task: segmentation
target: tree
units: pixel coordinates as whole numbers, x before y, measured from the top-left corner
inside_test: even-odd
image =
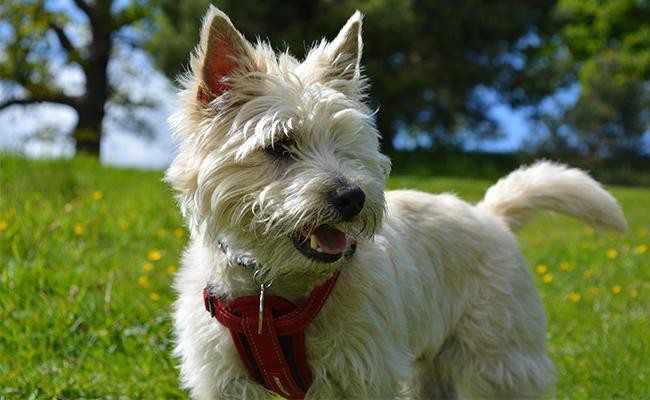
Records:
[[[285,42],[296,56],[301,57],[310,44],[325,36],[331,38],[356,8],[365,13],[364,65],[373,87],[371,101],[378,107],[377,122],[386,147],[391,148],[393,138],[398,129],[415,134],[424,133],[441,143],[453,141],[453,134],[461,130],[473,130],[478,136],[496,133],[496,125],[487,112],[488,106],[478,93],[480,89],[496,90],[506,101],[521,102],[537,98],[549,90],[548,84],[531,85],[524,91],[521,86],[529,72],[521,68],[519,60],[523,55],[522,39],[532,32],[542,32],[550,26],[550,14],[556,0],[498,0],[487,2],[474,0],[438,1],[416,0],[374,0],[306,1],[268,0],[263,2],[252,0],[222,0],[216,4],[226,12],[247,37],[267,36],[275,47],[283,49]],[[198,41],[199,22],[209,4],[209,0],[155,0],[160,12],[156,18],[158,29],[147,44],[157,64],[170,78],[174,78],[185,69],[189,53]]]
[[[642,135],[650,129],[650,8],[648,1],[626,0],[560,0],[554,12],[554,19],[560,28],[557,33],[544,39],[543,49],[536,61],[556,68],[560,64],[564,82],[578,82],[580,87],[579,97],[576,102],[554,118],[545,117],[548,130],[563,129],[571,133],[574,139],[572,144],[566,141],[566,137],[550,131],[552,141],[558,140],[572,148],[595,159],[637,154],[643,151],[641,144]]]
[[[124,104],[130,104],[127,96],[117,92],[109,80],[108,66],[116,41],[132,41],[124,33],[125,29],[141,22],[150,12],[147,5],[135,0],[118,5],[111,0],[72,0],[61,9],[55,10],[52,3],[45,0],[18,2],[3,2],[0,6],[0,25],[9,32],[0,41],[0,83],[8,95],[0,100],[0,111],[13,106],[46,103],[64,104],[75,110],[79,118],[73,132],[77,151],[98,155],[99,151],[106,105],[110,98],[121,99]],[[83,94],[71,95],[56,83],[54,69],[77,65],[82,70],[85,81]],[[74,36],[70,35],[73,27],[78,28]],[[81,19],[82,23],[77,23],[76,18]]]

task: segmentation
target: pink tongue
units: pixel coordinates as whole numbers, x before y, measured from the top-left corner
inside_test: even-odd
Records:
[[[318,243],[323,253],[330,254],[340,254],[345,250],[346,244],[346,234],[336,229],[326,225],[321,225],[312,232],[315,236]]]

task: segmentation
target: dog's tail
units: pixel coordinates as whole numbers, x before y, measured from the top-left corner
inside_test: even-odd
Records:
[[[623,233],[626,229],[626,222],[618,202],[594,180],[583,171],[547,161],[541,161],[527,167],[523,167],[511,173],[488,189],[484,199],[476,206],[489,211],[503,220],[514,233],[522,228],[534,215],[538,209],[544,209],[571,216],[587,223],[595,228],[616,231]]]

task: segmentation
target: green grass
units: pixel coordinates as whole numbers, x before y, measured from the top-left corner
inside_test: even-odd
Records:
[[[171,193],[161,181],[162,173],[100,167],[96,161],[81,158],[70,161],[29,161],[4,155],[0,157],[0,398],[54,397],[65,398],[96,397],[168,398],[186,397],[178,388],[175,360],[171,357],[170,306],[174,296],[169,283],[187,237]],[[622,204],[631,227],[625,236],[601,234],[567,218],[543,214],[519,234],[522,247],[549,316],[548,336],[551,354],[559,374],[558,398],[646,398],[650,396],[650,248],[650,189],[616,187],[611,189]],[[483,180],[402,175],[391,178],[390,188],[410,187],[433,192],[454,191],[469,200],[478,200],[491,182]]]

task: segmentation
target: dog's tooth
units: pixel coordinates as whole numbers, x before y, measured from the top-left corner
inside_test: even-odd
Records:
[[[317,240],[316,241],[316,236],[312,234],[310,237],[310,245],[311,249],[315,250],[319,250],[319,246]]]

